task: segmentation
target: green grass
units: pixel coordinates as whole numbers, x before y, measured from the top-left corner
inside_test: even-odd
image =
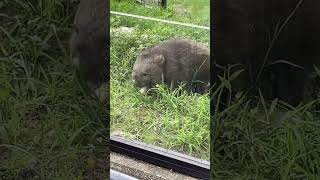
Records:
[[[210,6],[209,1],[203,0],[197,1],[199,0],[192,0],[188,1],[182,0],[172,1],[168,1],[168,6],[166,10],[162,10],[159,6],[152,6],[148,8],[141,5],[136,5],[138,4],[132,2],[132,0],[125,0],[121,1],[111,1],[111,10],[113,11],[126,12],[132,14],[144,16],[157,18],[176,21],[181,22],[190,23],[199,25],[210,26]],[[131,18],[124,21],[130,24],[130,23],[126,21],[131,21]],[[147,20],[140,24],[146,23],[149,24]]]
[[[206,44],[209,48],[209,31],[159,23],[112,15],[111,18],[111,88],[111,132],[120,133],[127,138],[140,140],[144,142],[157,145],[166,148],[193,155],[200,158],[209,159],[209,132],[210,112],[209,101],[210,99],[208,94],[203,95],[187,93],[181,90],[169,91],[165,86],[159,86],[153,96],[144,97],[139,94],[138,90],[130,79],[133,65],[137,56],[142,49],[149,47],[169,38],[178,37],[187,37]],[[183,17],[174,16],[175,12],[174,9],[164,10],[157,8],[150,9],[125,1],[119,2],[115,1],[111,1],[111,10],[171,20],[188,21],[194,21]],[[133,33],[120,33],[115,31],[123,26],[133,28]]]
[[[253,98],[243,95],[231,103],[227,109],[221,112],[215,111],[212,117],[213,121],[211,125],[211,176],[215,179],[320,179],[320,115],[315,111],[315,107],[319,105],[320,99],[317,98],[306,100],[295,108],[277,100],[269,102],[260,97]],[[218,88],[214,88],[213,99],[218,102],[221,84]]]
[[[97,103],[94,97],[88,96],[87,92],[81,86],[74,69],[69,65],[69,58],[68,41],[76,5],[66,0],[48,1],[18,1],[5,0],[0,2],[0,83],[0,179],[83,179],[91,177],[97,179],[108,176],[108,167],[106,150],[103,146],[108,138],[108,129],[102,124],[102,117],[107,115],[106,109]]]
[[[184,11],[186,11],[190,18],[195,18],[200,19],[203,21],[207,21],[207,24],[209,27],[210,23],[210,1],[208,0],[168,0],[167,3],[168,3],[168,7],[172,7],[171,6],[176,9],[176,13],[180,11],[178,10],[185,9]]]

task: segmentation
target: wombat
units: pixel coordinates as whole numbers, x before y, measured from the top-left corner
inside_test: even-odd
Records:
[[[208,48],[201,44],[189,39],[176,38],[164,41],[154,46],[143,51],[138,57],[133,67],[132,80],[139,89],[141,94],[145,95],[149,89],[155,87],[156,84],[164,83],[174,88],[180,83],[186,83],[189,85],[196,81],[202,81],[200,85],[193,86],[196,92],[203,93],[206,86],[210,79],[210,53]]]
[[[72,60],[72,64],[78,67],[82,79],[86,82],[90,89],[94,90],[100,101],[105,102],[108,98],[108,87],[106,86],[108,80],[109,70],[109,64],[107,60],[107,54],[109,46],[109,28],[106,26],[109,25],[107,16],[107,12],[109,8],[109,2],[105,0],[81,0],[76,13],[74,20],[74,29],[70,39],[70,47]]]
[[[223,71],[219,67],[226,67],[233,64],[242,64],[241,68],[245,70],[233,83],[233,89],[240,91],[251,88],[256,96],[259,89],[260,89],[264,97],[270,99],[278,98],[292,105],[297,105],[303,98],[305,84],[307,80],[307,75],[312,71],[312,66],[319,63],[320,51],[320,25],[318,21],[320,14],[318,7],[320,7],[320,1],[300,0],[224,0],[214,2],[213,17],[214,21],[213,26],[213,58],[216,63],[212,63],[213,75],[213,81],[219,81],[218,75],[222,75]]]

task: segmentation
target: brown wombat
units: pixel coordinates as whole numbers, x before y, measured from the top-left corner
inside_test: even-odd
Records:
[[[163,82],[168,85],[175,87],[180,83],[184,82],[190,85],[197,81],[201,81],[203,83],[191,86],[196,92],[203,93],[205,88],[210,80],[210,53],[208,48],[199,43],[189,39],[176,38],[174,39],[166,40],[153,47],[144,50],[138,57],[134,65],[132,75],[132,79],[143,95],[145,95],[149,88],[153,88],[155,85]]]
[[[106,26],[108,25],[107,12],[109,8],[109,2],[105,0],[81,0],[76,13],[74,20],[74,30],[71,36],[70,41],[70,46],[72,61],[73,64],[79,68],[80,74],[90,88],[95,91],[101,101],[107,100],[108,96],[108,88],[106,87],[108,74],[109,72],[108,68],[109,64],[106,58],[109,46],[109,28]]]
[[[213,81],[219,81],[218,75],[224,73],[218,69],[219,65],[225,67],[234,64],[242,64],[242,68],[245,70],[240,77],[235,80],[233,89],[239,90],[252,89],[255,95],[258,95],[259,88],[265,98],[271,99],[278,98],[291,104],[296,105],[303,99],[304,89],[308,75],[311,71],[313,65],[319,63],[320,51],[320,25],[318,21],[320,14],[318,7],[320,7],[320,1],[300,0],[222,0],[214,2],[213,19],[214,19],[213,40],[214,47],[213,54],[213,58],[215,62],[213,67],[214,77]]]

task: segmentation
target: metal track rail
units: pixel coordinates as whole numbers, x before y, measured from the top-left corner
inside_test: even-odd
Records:
[[[110,150],[113,152],[125,155],[126,156],[141,160],[148,163],[153,164],[157,166],[166,168],[193,177],[206,180],[209,180],[210,166],[210,162],[203,160],[165,149],[137,141],[128,140],[120,137],[112,136],[110,138]]]

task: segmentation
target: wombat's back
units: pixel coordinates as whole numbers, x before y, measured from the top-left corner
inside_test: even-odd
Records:
[[[166,62],[165,72],[168,82],[173,81],[177,81],[190,82],[194,80],[198,80],[206,82],[209,82],[210,78],[210,52],[208,48],[202,44],[193,40],[182,38],[176,38],[164,41],[150,49],[149,53],[159,53],[163,54]]]
[[[78,7],[77,11],[75,15],[74,24],[78,26],[87,26],[87,24],[93,21],[95,21],[97,25],[97,23],[101,24],[101,28],[105,28],[106,30],[107,15],[106,11],[107,11],[109,3],[107,0],[81,0]]]

